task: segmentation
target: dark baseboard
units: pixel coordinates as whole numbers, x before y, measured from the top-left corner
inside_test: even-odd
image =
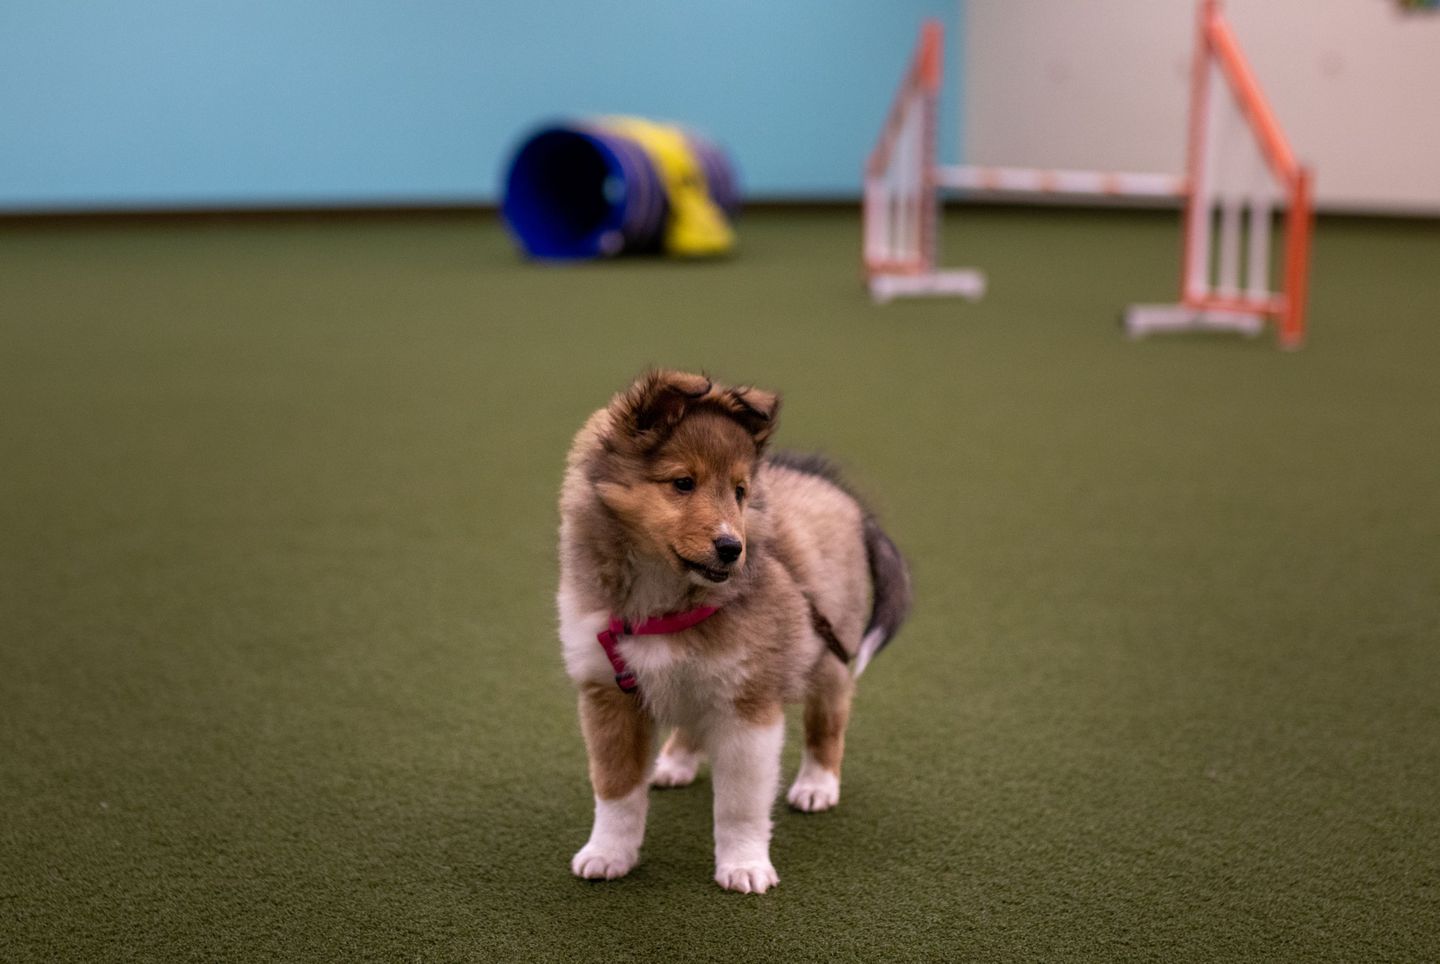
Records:
[[[0,227],[23,226],[175,225],[205,223],[298,222],[392,219],[498,219],[499,205],[492,203],[401,204],[226,207],[165,207],[145,208],[0,210]],[[1179,213],[1179,200],[1118,201],[1111,199],[989,195],[966,198],[948,197],[943,206],[951,210],[1076,213],[1119,212]],[[759,214],[794,213],[825,214],[855,213],[860,205],[858,197],[788,199],[762,198],[745,202],[743,212]],[[1408,223],[1432,227],[1440,217],[1440,212],[1388,210],[1343,207],[1319,209],[1319,218],[1349,222]]]
[[[498,206],[483,204],[420,204],[376,205],[259,206],[255,207],[175,207],[96,209],[0,210],[0,225],[188,224],[214,222],[230,223],[288,221],[324,221],[350,219],[411,219],[419,217],[452,218],[492,218],[498,216]]]

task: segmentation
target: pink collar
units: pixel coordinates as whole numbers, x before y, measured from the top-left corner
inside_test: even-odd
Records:
[[[633,628],[618,617],[612,615],[608,628],[597,634],[597,639],[615,671],[615,680],[622,692],[631,693],[637,689],[637,683],[633,672],[626,665],[618,649],[619,637],[668,634],[683,631],[696,625],[717,612],[719,607],[702,606],[689,611],[649,618]]]

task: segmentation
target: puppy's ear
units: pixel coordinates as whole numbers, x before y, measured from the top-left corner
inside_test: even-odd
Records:
[[[752,435],[758,449],[763,449],[776,427],[780,405],[780,396],[776,393],[751,387],[739,387],[726,390],[722,396],[722,401],[735,419]]]
[[[684,415],[688,407],[711,392],[712,384],[708,376],[665,370],[653,370],[642,375],[624,392],[617,396],[612,406],[619,425],[625,433],[643,448],[666,437]]]

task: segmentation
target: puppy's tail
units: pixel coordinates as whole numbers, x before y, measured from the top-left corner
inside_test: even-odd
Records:
[[[873,589],[872,615],[854,660],[854,676],[858,678],[872,658],[890,642],[909,613],[912,601],[911,579],[907,564],[892,540],[882,531],[876,519],[867,513],[864,522],[864,536]]]

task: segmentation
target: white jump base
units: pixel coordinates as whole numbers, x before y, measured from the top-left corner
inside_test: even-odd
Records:
[[[1252,337],[1258,336],[1265,330],[1266,316],[1260,313],[1236,310],[1195,308],[1180,304],[1162,305],[1135,305],[1128,308],[1124,316],[1124,328],[1128,338],[1137,339],[1150,334],[1200,331],[1237,333]]]
[[[954,269],[920,274],[873,274],[868,281],[872,300],[878,304],[884,304],[900,297],[963,297],[972,301],[980,300],[986,292],[986,275],[977,269]]]

